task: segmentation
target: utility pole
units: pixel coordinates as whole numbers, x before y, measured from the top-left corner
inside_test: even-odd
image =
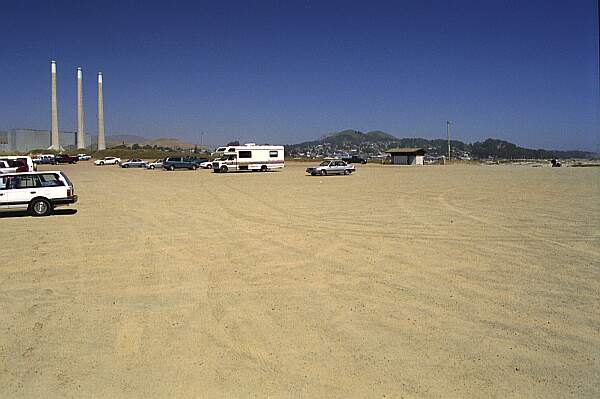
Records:
[[[449,121],[447,121],[447,131],[448,149],[448,161],[452,160],[451,159],[451,151],[450,134],[450,128],[451,122]]]

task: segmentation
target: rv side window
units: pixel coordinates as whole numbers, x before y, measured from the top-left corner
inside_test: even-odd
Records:
[[[278,151],[271,151],[270,150],[269,155],[271,158],[276,157],[278,157]]]
[[[239,158],[251,158],[252,156],[252,155],[251,151],[239,151]]]

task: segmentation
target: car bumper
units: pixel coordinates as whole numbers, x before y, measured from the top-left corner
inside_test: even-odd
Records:
[[[73,204],[77,202],[78,200],[78,196],[76,195],[72,195],[72,196],[61,198],[52,199],[51,201],[54,207],[55,206]]]

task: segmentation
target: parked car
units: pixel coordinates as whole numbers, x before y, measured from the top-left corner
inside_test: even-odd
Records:
[[[37,172],[13,173],[0,175],[0,211],[13,211],[26,210],[34,216],[46,216],[51,214],[55,207],[71,204],[77,202],[77,197],[74,193],[74,187],[65,173],[58,171],[50,171],[46,172]]]
[[[32,158],[28,156],[0,156],[0,161],[5,161],[11,168],[13,167],[18,168],[17,172],[32,172],[36,170],[37,166],[33,162]]]
[[[77,156],[71,156],[67,154],[59,154],[55,156],[55,164],[65,164],[63,163],[73,164],[77,163],[79,159],[78,158]]]
[[[36,164],[55,164],[55,155],[53,154],[41,154],[36,157],[32,159],[33,163]]]
[[[345,162],[341,160],[325,160],[316,167],[310,167],[306,169],[306,172],[312,175],[312,176],[319,175],[323,176],[335,174],[343,174],[348,175],[352,173],[356,170],[354,166]]]
[[[204,169],[212,169],[212,161],[205,161],[200,163],[199,166]]]
[[[350,164],[355,163],[366,164],[367,162],[367,160],[366,159],[356,155],[351,155],[353,156],[343,157],[342,160],[343,161]]]
[[[125,162],[121,163],[120,167],[125,168],[135,167],[140,168],[144,168],[147,166],[147,162],[141,159],[130,159]]]
[[[169,157],[164,160],[163,164],[163,168],[167,170],[173,171],[177,169],[184,169],[195,170],[199,167],[200,163],[207,161],[207,158],[183,157]]]
[[[121,159],[116,157],[105,157],[105,158],[94,161],[94,164],[98,166],[109,165],[118,165],[121,161]]]
[[[78,154],[78,160],[81,161],[86,161],[91,160],[91,156],[86,154]]]
[[[147,164],[146,167],[148,169],[162,168],[163,166],[163,160],[161,159],[156,159],[156,160]]]

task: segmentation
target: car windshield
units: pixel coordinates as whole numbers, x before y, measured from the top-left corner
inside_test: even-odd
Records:
[[[321,162],[319,166],[328,166],[330,162],[328,161],[325,161]]]

